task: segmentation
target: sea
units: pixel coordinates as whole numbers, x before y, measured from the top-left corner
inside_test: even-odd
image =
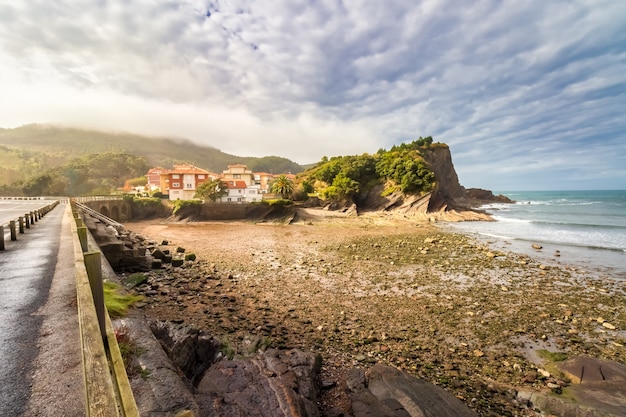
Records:
[[[491,204],[480,207],[492,216],[495,221],[463,222],[454,225],[453,228],[486,240],[499,249],[507,249],[514,252],[521,252],[544,261],[584,268],[626,280],[626,190],[595,190],[591,191],[527,191],[493,192],[507,196],[516,203],[511,204]],[[533,244],[542,246],[541,250],[532,249]]]

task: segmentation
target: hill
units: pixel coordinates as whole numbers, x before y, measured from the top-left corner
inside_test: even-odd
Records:
[[[175,163],[188,162],[207,170],[220,173],[230,164],[239,163],[246,164],[251,170],[273,173],[299,173],[305,168],[288,159],[276,156],[269,156],[261,158],[237,156],[225,153],[213,147],[198,145],[185,139],[149,137],[125,133],[110,133],[47,125],[32,124],[12,129],[0,129],[0,184],[11,184],[18,180],[27,178],[68,163],[72,160],[93,154],[112,153],[132,154],[144,158],[149,166],[171,167]]]

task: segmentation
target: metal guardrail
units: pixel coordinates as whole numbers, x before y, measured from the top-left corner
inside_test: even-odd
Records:
[[[100,251],[88,251],[87,230],[77,208],[77,203],[68,206],[68,216],[73,216],[72,229],[75,263],[77,298],[85,392],[86,416],[91,417],[139,417],[139,412],[131,389],[113,327],[109,316],[104,305],[104,301]]]
[[[120,223],[102,214],[79,202],[74,199],[72,199],[74,205],[76,209],[80,209],[83,213],[87,214],[99,220],[103,223],[114,227],[118,230],[123,229],[123,225]]]
[[[23,215],[0,224],[0,251],[5,251],[5,230],[7,227],[10,231],[10,241],[16,241],[18,234],[24,234],[26,229],[30,228],[30,227],[41,219],[59,204],[59,200],[55,200],[54,202],[46,205],[35,210],[27,212]],[[20,199],[18,198],[3,197],[2,200],[16,199]],[[43,198],[30,198],[33,200],[40,200]]]

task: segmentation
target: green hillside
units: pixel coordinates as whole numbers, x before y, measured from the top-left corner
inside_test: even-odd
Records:
[[[149,137],[125,133],[109,133],[54,126],[32,124],[13,129],[0,129],[0,184],[11,184],[18,179],[25,179],[42,172],[69,163],[71,160],[89,155],[109,152],[130,154],[144,158],[150,166],[170,167],[175,163],[188,162],[207,170],[218,173],[227,168],[229,164],[239,163],[246,164],[252,171],[263,171],[271,173],[301,172],[303,167],[285,158],[270,156],[261,158],[230,155],[212,147],[197,145],[185,139],[180,139]]]

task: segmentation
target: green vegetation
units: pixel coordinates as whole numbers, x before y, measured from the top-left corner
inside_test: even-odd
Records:
[[[142,300],[143,296],[138,296],[127,294],[125,294],[121,286],[114,282],[106,281],[108,282],[104,282],[104,296],[105,306],[111,318],[121,317],[125,316],[129,308],[136,303]]]
[[[376,185],[385,184],[384,194],[390,194],[397,191],[409,194],[421,194],[431,191],[435,184],[435,176],[423,156],[423,152],[435,147],[446,146],[441,144],[433,144],[432,137],[420,138],[410,143],[392,147],[389,151],[382,149],[373,155],[367,154],[356,156],[344,156],[330,158],[324,157],[317,166],[307,171],[300,176],[304,179],[301,183],[314,181],[314,186],[323,198],[339,200],[344,199],[352,199]]]
[[[176,200],[172,202],[173,210],[172,214],[176,215],[178,213],[182,210],[192,208],[199,209],[203,202],[199,200]]]
[[[293,205],[293,201],[288,199],[270,199],[266,200],[263,200],[255,204],[261,204],[271,206],[288,206]]]
[[[271,191],[276,194],[279,194],[283,199],[288,197],[292,195],[294,191],[294,184],[292,180],[285,175],[282,174],[275,178],[271,185]]]
[[[152,197],[131,197],[131,203],[134,209],[153,208],[162,208],[163,204],[160,198]]]
[[[186,262],[187,261],[195,261],[196,259],[196,255],[193,253],[188,253],[190,254],[186,254],[184,258]]]
[[[222,181],[218,178],[212,180],[208,180],[204,182],[198,186],[194,198],[209,200],[213,202],[228,194],[228,187],[226,183]]]
[[[90,155],[75,159],[65,165],[47,170],[27,179],[18,181],[12,184],[11,188],[15,191],[19,190],[19,194],[27,196],[54,195],[76,196],[89,195],[104,195],[113,193],[129,179],[139,177],[147,172],[148,166],[145,160],[136,156],[123,153],[105,153]]]
[[[209,146],[202,146],[186,140],[151,137],[122,133],[110,133],[53,126],[32,124],[13,129],[0,129],[0,185],[11,185],[17,181],[40,175],[54,168],[60,167],[90,154],[122,153],[131,154],[143,159],[151,167],[170,167],[177,163],[187,162],[215,172],[222,172],[229,164],[238,163],[245,164],[254,171],[263,171],[271,173],[291,172],[296,173],[303,171],[303,167],[285,158],[270,156],[262,158],[233,156]],[[143,175],[148,171],[144,171],[135,176]],[[123,182],[115,187],[121,188]]]

